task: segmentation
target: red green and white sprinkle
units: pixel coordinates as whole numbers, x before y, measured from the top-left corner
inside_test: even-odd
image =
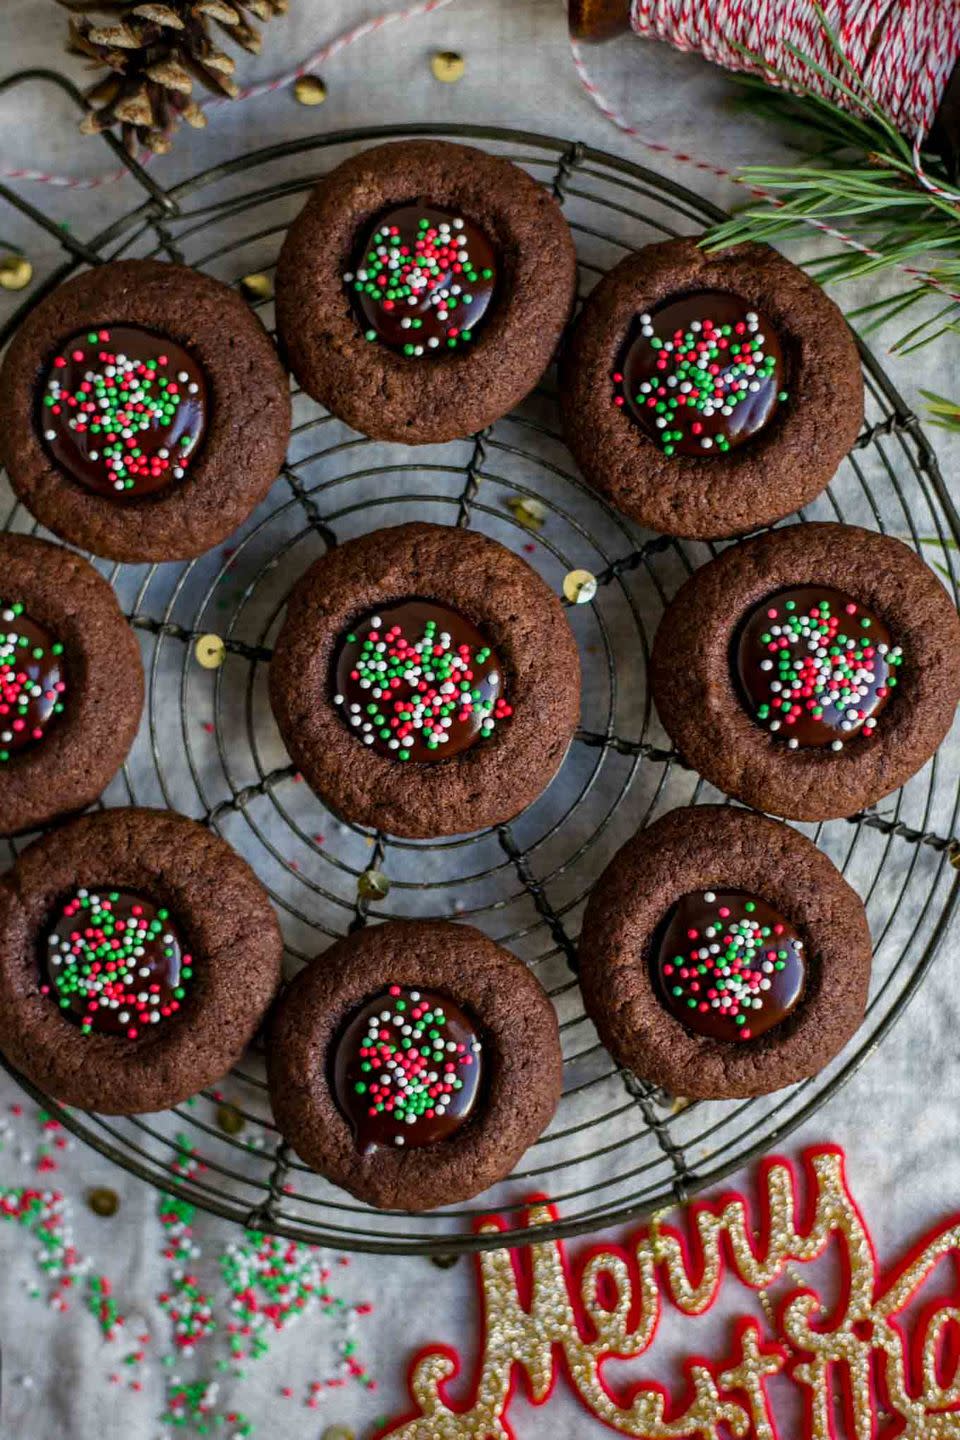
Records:
[[[653,316],[645,312],[639,319],[641,335],[658,354],[655,377],[641,382],[634,402],[650,410],[661,448],[666,455],[674,455],[677,443],[700,434],[703,420],[719,415],[729,417],[776,372],[776,358],[763,348],[765,343],[757,313],[750,310],[738,323],[716,325],[708,318],[692,321],[686,330],[678,329],[667,339],[656,337]],[[730,440],[722,432],[715,435],[703,434],[698,442],[702,450],[730,450]],[[618,372],[613,375],[614,385],[621,386],[624,376]],[[613,396],[617,405],[625,403],[622,391]],[[788,398],[786,391],[777,394],[780,402]]]
[[[471,304],[470,286],[493,277],[490,269],[477,270],[461,233],[465,222],[459,217],[435,224],[423,217],[417,223],[417,235],[412,248],[403,242],[399,226],[383,223],[376,232],[357,272],[344,272],[343,282],[388,312],[407,306],[420,308],[425,304],[436,312],[437,321],[449,323],[444,342],[449,349],[472,339],[472,331],[457,326],[458,307]],[[401,328],[410,332],[410,339],[403,347],[403,354],[417,358],[441,347],[441,339],[434,334],[423,344],[416,333],[423,328],[423,319],[414,315],[401,318]],[[367,340],[378,340],[374,329],[364,332]]]
[[[334,1393],[351,1383],[373,1391],[377,1384],[360,1360],[354,1331],[357,1319],[373,1308],[337,1295],[331,1282],[332,1271],[319,1250],[249,1232],[228,1244],[220,1256],[219,1271],[226,1290],[229,1321],[218,1325],[214,1310],[222,1313],[222,1301],[206,1301],[198,1277],[200,1250],[194,1235],[195,1207],[166,1195],[157,1205],[164,1230],[164,1253],[171,1266],[170,1286],[160,1300],[173,1325],[174,1352],[161,1357],[167,1373],[160,1423],[172,1431],[199,1436],[219,1436],[221,1440],[247,1440],[256,1433],[252,1418],[228,1400],[222,1379],[178,1373],[181,1363],[188,1361],[199,1340],[230,1331],[231,1359],[218,1359],[212,1368],[235,1381],[245,1378],[234,1357],[267,1354],[269,1340],[313,1307],[335,1320],[338,1329],[330,1337],[336,1356],[328,1375],[283,1386],[283,1393],[298,1396],[304,1408],[315,1411]],[[112,1386],[143,1394],[154,1342],[142,1320],[126,1323],[110,1280],[76,1250],[70,1229],[70,1203],[60,1192],[35,1186],[12,1186],[0,1191],[0,1221],[17,1227],[34,1242],[41,1283],[29,1287],[28,1295],[44,1302],[59,1315],[67,1315],[74,1295],[96,1322],[104,1341],[115,1341],[129,1329],[131,1338],[122,1356],[115,1356],[103,1379]],[[205,1168],[185,1135],[175,1137],[178,1155],[171,1168],[184,1179],[197,1175]],[[36,1112],[43,1146],[62,1128],[46,1111]],[[24,1107],[15,1104],[0,1123],[0,1147],[23,1115]],[[18,1380],[25,1390],[34,1386],[28,1374]]]
[[[78,997],[84,1006],[80,1029],[86,1035],[96,1028],[98,1009],[114,1010],[128,1037],[134,1040],[142,1030],[177,1012],[193,973],[190,955],[182,955],[178,983],[171,996],[164,998],[159,980],[145,963],[146,946],[161,946],[166,957],[172,955],[176,937],[164,930],[170,912],[161,906],[151,919],[135,904],[130,919],[117,918],[112,911],[122,896],[116,891],[99,895],[82,886],[62,908],[61,920],[74,921],[76,927],[65,940],[50,934],[48,964],[59,1007],[69,1009]],[[42,984],[41,993],[48,993],[49,987]]]
[[[165,447],[152,454],[144,453],[138,441],[139,433],[158,426],[170,427],[186,394],[195,394],[199,388],[186,371],[167,373],[168,357],[162,353],[157,359],[137,360],[113,348],[109,330],[90,331],[68,357],[76,364],[87,363],[80,386],[74,391],[63,388],[58,373],[68,365],[64,355],[55,358],[42,404],[50,418],[44,437],[52,443],[59,437],[54,421],[79,434],[99,437],[99,447],[88,452],[90,460],[102,462],[114,489],[121,492],[133,490],[141,479],[157,480],[169,473],[176,480],[185,475],[184,463],[197,442],[197,435],[183,434],[172,451]]]
[[[856,605],[847,605],[847,617],[836,614],[827,599],[802,613],[792,600],[768,610],[769,627],[759,638],[770,654],[759,665],[769,677],[770,700],[756,707],[756,719],[774,734],[794,724],[807,712],[817,719],[828,706],[843,713],[839,728],[846,733],[860,729],[870,735],[878,724],[876,716],[862,714],[861,702],[873,693],[881,702],[897,684],[896,669],[903,663],[902,647],[872,642],[869,633],[869,619],[854,623]],[[883,684],[877,687],[878,672],[884,662],[889,672]],[[844,748],[840,736],[830,743],[835,752]],[[789,747],[797,749],[797,740],[788,739]]]
[[[448,733],[455,721],[465,724],[477,718],[482,739],[492,735],[498,723],[513,714],[512,708],[502,696],[485,696],[474,675],[491,657],[489,646],[475,649],[466,643],[455,648],[450,633],[440,629],[436,621],[425,620],[421,636],[408,640],[397,623],[384,631],[380,615],[374,615],[361,645],[361,650],[349,677],[371,696],[367,705],[349,701],[337,692],[332,699],[368,745],[381,738],[400,760],[411,759],[409,744],[418,735],[429,750],[438,750],[448,743]],[[497,671],[484,676],[485,686],[492,688],[500,683]],[[360,637],[351,631],[346,637],[346,644],[356,644]]]
[[[62,714],[67,686],[63,678],[58,679],[47,692],[29,673],[29,661],[38,662],[47,659],[45,649],[33,645],[17,626],[25,608],[21,602],[0,603],[0,708],[0,764],[9,761],[13,752],[11,747],[18,734],[26,728],[28,710],[37,702],[44,699],[51,704],[53,714]],[[50,657],[61,657],[65,646],[55,641],[50,648]],[[32,740],[42,739],[43,729],[38,725],[32,733]]]
[[[389,986],[390,1003],[367,1021],[359,1049],[360,1069],[367,1078],[356,1082],[356,1088],[369,1106],[370,1114],[386,1113],[394,1118],[398,1126],[414,1125],[423,1117],[443,1116],[464,1084],[457,1069],[474,1064],[482,1046],[478,1040],[471,1048],[448,1039],[444,1032],[448,1018],[438,1006],[430,1007],[414,989],[405,1000],[400,986]],[[394,1143],[401,1147],[405,1142],[402,1133],[395,1134]]]
[[[747,914],[741,919],[731,918],[728,907],[718,906],[716,921],[704,927],[702,931],[689,930],[686,951],[663,965],[663,975],[674,997],[684,1002],[691,1010],[711,1008],[739,1027],[738,1039],[751,1039],[750,1012],[763,1010],[765,992],[770,990],[774,973],[785,968],[789,957],[779,938],[784,932],[784,925],[761,925],[751,916],[756,902],[746,901],[744,905]],[[706,891],[703,898],[707,905],[713,905],[716,900],[715,892]],[[802,949],[801,940],[792,942],[798,954]]]

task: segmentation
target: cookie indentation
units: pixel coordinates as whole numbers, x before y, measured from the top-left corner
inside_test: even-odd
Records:
[[[149,1027],[157,1025],[178,1012],[193,974],[191,955],[187,953],[179,927],[168,910],[144,896],[129,891],[79,888],[59,910],[48,930],[41,964],[43,992],[52,995],[64,1013],[78,1022],[82,1032],[136,1038]]]
[[[482,228],[461,216],[426,205],[409,205],[391,209],[375,223],[359,251],[356,266],[342,276],[368,340],[380,342],[408,357],[440,356],[469,342],[492,302],[497,285],[497,264],[494,248]]]
[[[450,998],[433,991],[406,988],[392,984],[353,1014],[335,1047],[334,1080],[336,1101],[351,1125],[358,1148],[363,1154],[378,1146],[416,1148],[442,1141],[460,1129],[476,1107],[482,1073],[482,1046],[475,1025]]]
[[[742,891],[706,891],[685,894],[672,907],[664,923],[654,963],[654,981],[664,1007],[694,1033],[711,1039],[734,1042],[748,1041],[778,1026],[795,1008],[804,990],[806,960],[803,940],[789,920],[761,898]]]
[[[118,500],[132,500],[159,492],[183,479],[204,435],[207,418],[207,385],[202,369],[189,352],[168,337],[135,325],[97,327],[73,336],[61,345],[47,372],[41,399],[40,427],[46,447],[60,468],[90,491]]]
[[[67,686],[65,675],[64,647],[47,628],[32,619],[21,602],[0,602],[0,763],[8,762],[13,756],[42,740],[48,726],[64,709]]]
[[[614,403],[625,407],[636,422],[656,441],[665,455],[721,455],[746,443],[771,421],[780,405],[786,401],[784,352],[770,319],[731,292],[708,290],[665,301],[648,312],[639,315],[622,349],[614,376]]]
[[[488,737],[513,711],[504,696],[503,664],[477,627],[452,608],[429,600],[412,599],[368,615],[344,635],[336,662],[334,702],[349,728],[377,753],[403,761],[434,761],[458,755],[477,741]]]

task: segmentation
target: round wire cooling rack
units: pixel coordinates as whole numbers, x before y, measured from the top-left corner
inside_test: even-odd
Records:
[[[291,973],[338,934],[385,918],[424,915],[468,920],[522,957],[545,984],[557,1007],[564,1049],[564,1095],[554,1122],[511,1177],[470,1205],[419,1215],[371,1210],[302,1166],[274,1128],[257,1047],[221,1086],[166,1114],[118,1119],[64,1109],[17,1077],[65,1126],[126,1169],[221,1216],[300,1240],[371,1251],[439,1253],[525,1240],[523,1201],[546,1193],[558,1215],[537,1237],[584,1232],[676,1203],[776,1144],[838,1089],[880,1042],[919,985],[956,902],[957,768],[940,755],[880,809],[805,830],[830,854],[867,904],[877,951],[868,1013],[858,1036],[823,1074],[772,1096],[739,1102],[687,1103],[616,1069],[579,1005],[574,937],[589,889],[620,843],[654,816],[678,804],[723,800],[677,759],[652,710],[645,668],[658,619],[677,586],[715,548],[641,533],[582,484],[560,440],[554,382],[550,377],[517,411],[470,440],[414,451],[361,438],[295,391],[295,420],[288,460],[270,496],[227,546],[186,565],[103,566],[143,643],[148,700],[138,741],[103,803],[174,806],[220,832],[251,861],[270,893],[284,928]],[[540,799],[508,826],[428,843],[406,841],[343,823],[300,783],[279,738],[266,694],[267,663],[293,581],[328,547],[367,530],[413,518],[474,527],[521,553],[560,593],[571,571],[585,571],[597,581],[566,596],[584,670],[583,722],[558,776]],[[416,126],[340,133],[258,150],[164,191],[134,164],[142,202],[102,232],[83,241],[1,186],[0,193],[68,252],[1,333],[5,342],[25,309],[75,269],[121,256],[156,255],[187,263],[240,287],[270,326],[270,278],[283,233],[317,177],[361,145],[412,134],[462,138],[515,160],[554,190],[572,226],[580,255],[581,296],[627,251],[656,238],[694,232],[719,214],[691,192],[641,167],[577,143],[493,128]],[[897,534],[937,567],[956,600],[960,527],[928,441],[873,357],[863,351],[867,425],[827,493],[797,519],[837,518]],[[29,72],[6,83],[53,83],[79,104],[74,87],[51,72]],[[506,1217],[507,1232],[475,1234],[476,1220],[494,1211]],[[33,529],[23,507],[10,502],[5,529]]]

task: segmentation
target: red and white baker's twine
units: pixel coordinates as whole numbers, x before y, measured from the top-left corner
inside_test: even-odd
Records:
[[[293,69],[271,80],[242,88],[234,98],[218,97],[206,101],[202,108],[209,109],[262,96],[286,87],[351,45],[391,25],[416,19],[442,9],[451,4],[454,0],[421,0],[407,8],[381,13],[342,33],[310,55]],[[82,178],[54,174],[36,169],[18,168],[0,168],[0,176],[10,179],[43,183],[59,187],[82,190],[93,189],[122,180],[130,173],[125,166],[94,177]],[[141,163],[148,163],[150,156],[148,152],[141,157]]]
[[[642,37],[662,39],[681,50],[695,51],[729,69],[759,74],[770,80],[772,72],[843,104],[844,96],[788,49],[791,44],[829,73],[844,78],[823,22],[823,16],[864,86],[898,128],[915,136],[913,148],[917,177],[932,193],[960,205],[960,195],[936,184],[923,170],[919,150],[934,118],[951,71],[960,58],[960,5],[954,0],[825,0],[820,6],[806,0],[682,0],[633,0],[630,25]],[[667,146],[633,126],[593,81],[578,43],[571,37],[574,64],[584,89],[606,117],[645,148],[736,184],[746,184],[740,175]],[[827,223],[808,215],[803,222],[838,242],[871,258],[881,258],[873,248]],[[960,295],[923,268],[901,265],[902,272],[960,304]],[[783,202],[771,192],[751,186],[751,192],[778,208]]]
[[[960,194],[942,188],[923,171],[920,153],[921,142],[931,127],[951,73],[960,58],[960,5],[954,0],[821,0],[798,0],[786,5],[780,0],[633,0],[631,24],[638,36],[663,40],[684,51],[695,51],[725,68],[759,74],[775,83],[796,84],[846,105],[844,94],[816,73],[814,65],[845,81],[828,29],[836,36],[848,64],[878,106],[902,133],[914,136],[914,162],[918,179],[933,193],[960,203]]]
[[[818,6],[806,0],[633,0],[631,23],[637,35],[661,39],[682,50],[694,50],[726,68],[769,76],[770,68],[789,81],[843,103],[843,97],[793,51],[797,51],[836,78],[845,78],[827,30],[834,33],[852,70],[880,108],[904,134],[929,131],[950,75],[960,55],[960,7],[951,0],[822,0]]]

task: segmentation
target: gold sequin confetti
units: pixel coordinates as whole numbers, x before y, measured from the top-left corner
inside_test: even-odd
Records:
[[[371,900],[383,899],[390,891],[390,881],[383,872],[373,869],[368,869],[360,874],[357,883],[358,896],[362,899]]]
[[[87,1202],[90,1209],[94,1214],[103,1218],[109,1218],[116,1214],[120,1205],[119,1194],[109,1187],[99,1187],[89,1190],[87,1197]]]
[[[437,1268],[443,1270],[450,1269],[456,1264],[460,1257],[457,1253],[438,1253],[430,1255],[430,1262]]]
[[[520,525],[531,531],[539,531],[543,527],[546,517],[546,508],[543,503],[534,497],[515,496],[507,499],[506,506]]]
[[[571,570],[564,578],[563,585],[563,593],[568,602],[572,604],[582,604],[591,602],[597,592],[597,581],[595,576],[589,571],[582,569]]]
[[[222,665],[226,657],[226,647],[223,638],[214,633],[203,634],[196,642],[194,653],[199,664],[205,669],[216,669]]]
[[[348,1427],[340,1424],[336,1424],[328,1427],[324,1430],[322,1435],[321,1440],[355,1440],[355,1432]]]
[[[465,59],[460,53],[453,51],[437,51],[431,57],[431,68],[434,78],[444,83],[455,83],[462,79],[465,72]]]
[[[294,95],[298,103],[307,106],[315,106],[323,103],[327,97],[327,88],[323,80],[318,76],[308,74],[299,77],[294,84]]]
[[[24,255],[7,255],[0,262],[0,287],[10,291],[18,291],[24,289],[31,282],[33,275],[33,268],[31,263]]]
[[[245,1127],[245,1121],[244,1117],[237,1107],[227,1102],[219,1104],[217,1111],[217,1124],[224,1133],[232,1136],[241,1133]]]
[[[250,300],[268,300],[272,298],[274,293],[273,282],[267,274],[260,272],[254,272],[242,277],[239,283],[244,296]]]

